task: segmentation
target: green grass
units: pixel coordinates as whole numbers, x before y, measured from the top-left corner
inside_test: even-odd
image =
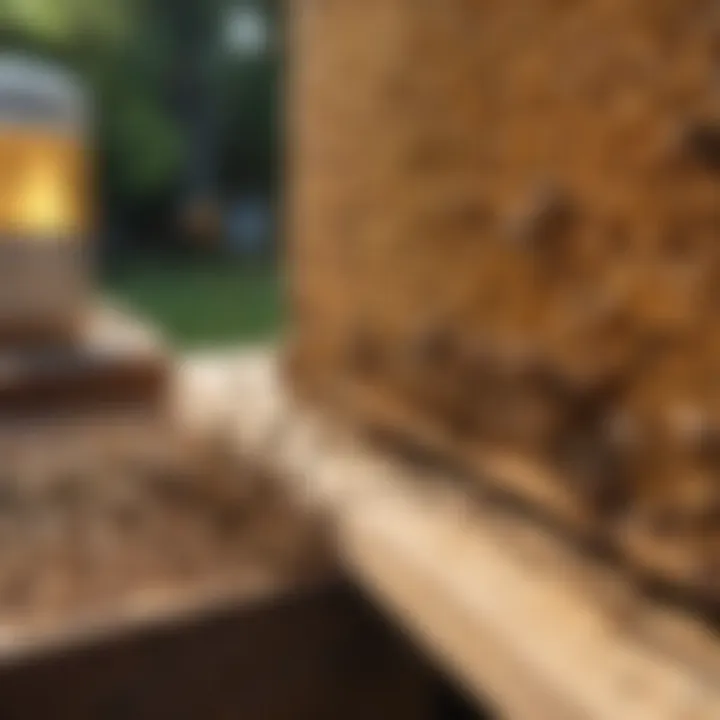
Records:
[[[114,270],[106,282],[106,288],[111,297],[116,297],[143,316],[156,322],[173,341],[185,347],[213,344],[221,345],[266,340],[279,331],[282,321],[281,289],[278,270],[269,262],[242,265],[235,261],[224,262],[219,260],[194,262],[187,260],[164,263],[156,259],[132,261]]]

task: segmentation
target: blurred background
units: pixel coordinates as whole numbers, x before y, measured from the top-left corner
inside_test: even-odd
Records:
[[[267,0],[0,0],[0,50],[57,62],[80,75],[95,97],[95,168],[99,221],[96,241],[102,289],[161,325],[173,341],[185,347],[265,339],[276,331],[281,321],[280,289],[276,269],[279,144],[277,128],[281,50],[278,1]]]
[[[720,717],[718,629],[644,604],[654,580],[720,608],[720,342],[717,319],[720,138],[715,83],[720,35],[705,0],[656,2],[297,2],[310,18],[298,56],[312,79],[298,142],[307,161],[293,185],[307,187],[297,244],[314,247],[293,265],[297,332],[280,375],[273,347],[232,357],[188,351],[271,340],[284,326],[281,199],[284,45],[281,0],[0,0],[0,54],[32,61],[0,64],[0,211],[0,364],[0,543],[0,719],[9,700],[19,717],[80,717],[55,712],[54,696],[79,704],[92,687],[99,717],[419,718],[483,717],[489,695],[517,718],[566,716],[566,708],[588,707],[587,717],[631,720],[643,701],[655,711],[684,683],[689,699],[712,694],[709,717]],[[94,688],[96,655],[81,656],[75,671],[20,682],[1,662],[24,620],[38,638],[60,612],[73,619],[140,599],[168,618],[182,596],[210,623],[179,646],[170,638],[104,655],[105,683]],[[77,152],[74,94],[43,71],[58,66],[79,77],[92,99],[91,153]],[[269,569],[268,616],[242,615],[255,571]],[[84,295],[86,216],[94,214],[92,252],[103,303]],[[273,595],[317,588],[284,618]],[[219,593],[234,600],[225,625],[212,619]],[[320,423],[287,400],[295,395],[326,412]],[[623,562],[618,584],[606,582],[605,555]],[[92,199],[85,203],[85,157],[92,158]],[[277,714],[238,711],[240,701],[255,709],[277,701]],[[639,641],[627,627],[641,618],[648,637]],[[347,122],[336,122],[347,101]]]

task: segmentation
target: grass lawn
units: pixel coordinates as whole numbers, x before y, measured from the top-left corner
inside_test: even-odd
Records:
[[[156,322],[166,332],[170,339],[184,347],[214,344],[225,345],[233,343],[263,340],[271,337],[280,330],[282,319],[281,285],[278,271],[269,261],[243,265],[235,261],[174,261],[164,263],[156,259],[133,261],[113,270],[105,283],[108,294],[118,299],[143,316]]]

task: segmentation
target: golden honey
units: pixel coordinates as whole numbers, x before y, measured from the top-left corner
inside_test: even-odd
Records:
[[[29,243],[60,242],[86,235],[89,229],[87,165],[84,149],[77,139],[42,130],[5,127],[0,123],[0,238],[22,238]]]

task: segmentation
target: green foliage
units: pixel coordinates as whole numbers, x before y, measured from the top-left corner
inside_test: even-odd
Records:
[[[113,111],[106,114],[106,123],[108,162],[114,173],[115,189],[129,201],[161,193],[182,169],[183,140],[178,127],[172,116],[151,96],[124,88],[125,92],[118,93]]]
[[[132,25],[133,5],[132,0],[0,0],[0,26],[4,32],[26,37],[32,43],[45,44],[55,49],[67,49],[92,39],[93,44],[107,46],[120,42],[130,32]]]

